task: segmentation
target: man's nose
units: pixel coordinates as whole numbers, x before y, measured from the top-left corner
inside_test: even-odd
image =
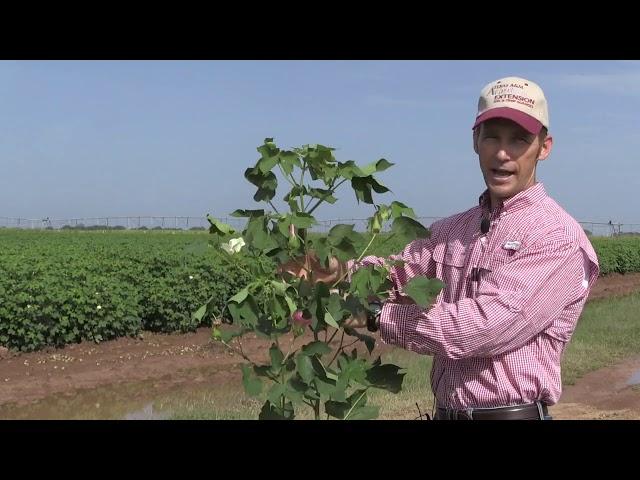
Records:
[[[510,156],[505,148],[500,148],[497,153],[497,158],[501,161],[506,161],[510,160]]]

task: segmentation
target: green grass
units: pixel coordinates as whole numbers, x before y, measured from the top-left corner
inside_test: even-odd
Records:
[[[393,363],[403,368],[406,372],[402,391],[397,394],[375,389],[371,391],[368,404],[380,406],[379,419],[404,419],[408,420],[415,419],[421,414],[429,413],[431,415],[434,400],[429,383],[429,375],[432,364],[432,357],[417,354],[404,350],[399,349],[382,356],[383,363]]]
[[[589,372],[612,365],[627,357],[640,354],[640,298],[640,294],[634,294],[620,298],[599,300],[589,303],[584,310],[572,339],[566,349],[562,365],[563,379],[563,385],[573,385],[577,379]]]
[[[257,399],[248,397],[244,392],[240,383],[237,387],[227,388],[224,392],[216,391],[202,392],[184,397],[173,398],[153,403],[158,410],[170,412],[171,420],[230,420],[257,419],[263,402]]]

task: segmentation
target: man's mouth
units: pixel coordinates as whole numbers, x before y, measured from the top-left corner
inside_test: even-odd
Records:
[[[510,171],[505,169],[491,169],[491,171],[494,177],[501,178],[507,178],[512,175],[514,174]]]

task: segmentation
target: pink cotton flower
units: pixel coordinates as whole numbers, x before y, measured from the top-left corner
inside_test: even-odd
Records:
[[[305,319],[304,314],[301,310],[297,310],[292,316],[292,320],[295,325],[298,326],[302,327],[307,326],[311,324],[311,318],[306,318]]]

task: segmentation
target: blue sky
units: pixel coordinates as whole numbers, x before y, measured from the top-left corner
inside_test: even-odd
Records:
[[[470,137],[479,92],[486,83],[502,76],[522,76],[542,85],[549,103],[551,129],[555,143],[550,158],[539,165],[538,176],[552,196],[579,221],[640,223],[640,61],[134,61],[124,61],[0,61],[0,216],[32,218],[65,218],[139,215],[224,216],[237,208],[260,208],[252,199],[254,189],[243,177],[243,171],[260,157],[256,148],[269,136],[283,149],[316,142],[337,148],[336,158],[365,164],[383,157],[396,165],[380,176],[393,193],[380,197],[381,201],[399,200],[413,207],[420,216],[445,216],[471,207],[485,188]],[[359,218],[370,214],[369,208],[359,206],[345,184],[336,206],[317,210],[317,218]]]

